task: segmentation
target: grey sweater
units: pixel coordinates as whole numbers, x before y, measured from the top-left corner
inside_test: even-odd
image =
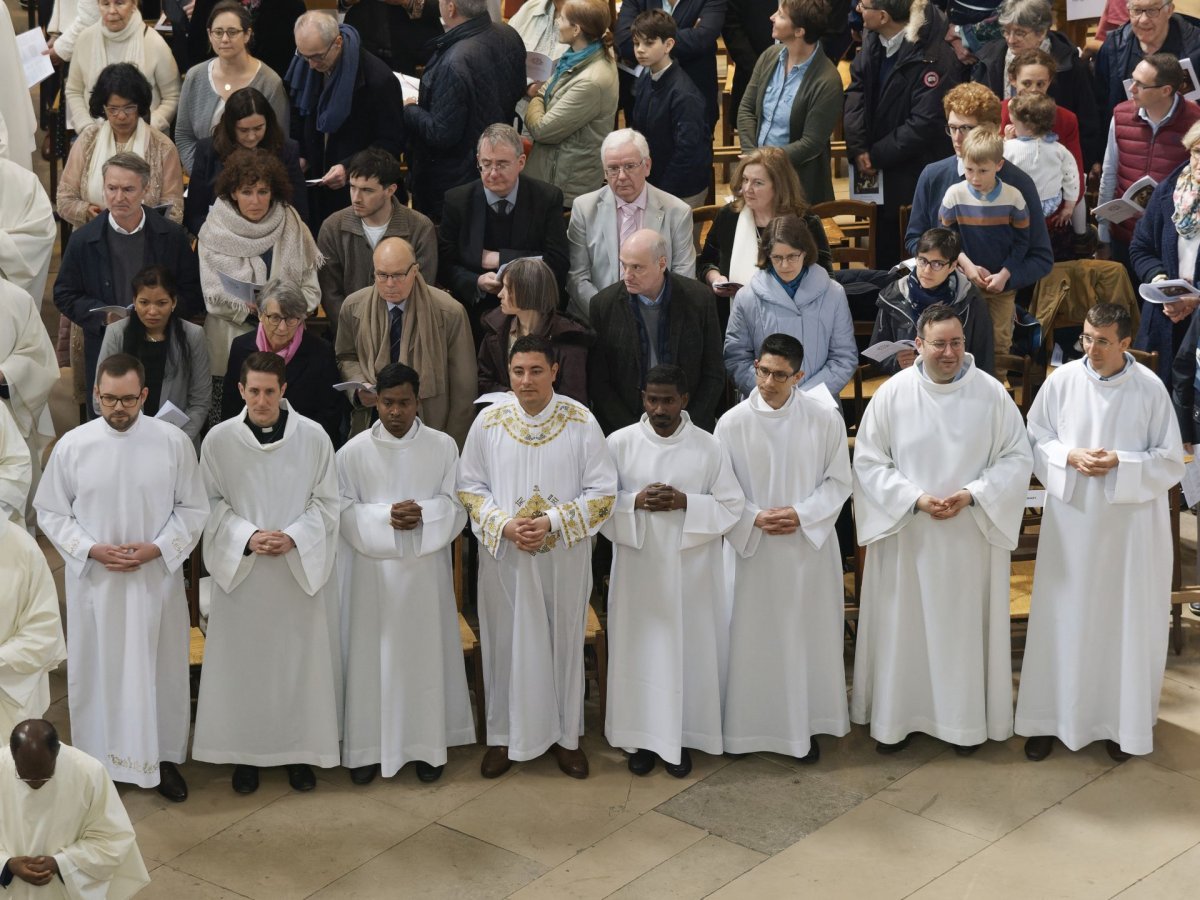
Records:
[[[184,170],[191,173],[196,142],[212,135],[214,114],[222,99],[213,88],[210,78],[210,67],[216,60],[210,59],[192,66],[186,74],[180,95],[175,128],[175,141]],[[260,91],[271,105],[284,136],[288,136],[290,121],[290,106],[280,76],[264,63],[260,63],[260,69],[247,86]]]

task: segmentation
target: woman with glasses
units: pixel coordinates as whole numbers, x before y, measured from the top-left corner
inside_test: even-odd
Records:
[[[994,372],[994,348],[992,324],[986,301],[957,266],[961,243],[956,233],[946,228],[934,228],[922,233],[916,247],[916,269],[905,277],[891,282],[882,289],[876,301],[878,310],[870,340],[872,345],[882,342],[914,341],[917,335],[916,324],[921,313],[936,302],[950,306],[962,323],[967,351],[973,354],[975,365],[985,372]],[[876,364],[884,374],[891,375],[914,364],[916,355],[915,344]]]
[[[237,0],[249,12],[254,33],[253,39],[256,57],[275,73],[284,73],[295,54],[294,24],[307,8],[303,0]],[[211,12],[217,4],[225,0],[195,0],[190,19],[195,25],[189,29],[187,37],[187,59],[193,65],[206,59],[212,49],[209,33],[200,23],[207,23]]]
[[[260,296],[260,314],[257,328],[234,339],[229,347],[228,372],[240,372],[242,364],[249,355],[258,351],[273,352],[283,357],[286,368],[286,398],[290,407],[300,414],[315,421],[323,427],[336,448],[341,445],[341,424],[346,405],[341,393],[332,387],[341,380],[332,345],[306,330],[307,302],[304,291],[296,284],[285,279],[273,279],[264,286]],[[224,420],[241,414],[245,408],[234,376],[224,379],[219,417]]]
[[[204,327],[210,355],[215,395],[221,396],[231,340],[255,328],[263,311],[255,298],[246,294],[271,279],[284,278],[298,285],[305,298],[306,313],[314,312],[321,296],[316,272],[322,258],[309,231],[290,202],[291,187],[282,163],[272,155],[256,150],[239,149],[230,155],[215,185],[218,197],[198,235],[199,270],[207,311]]]
[[[784,332],[800,340],[804,348],[804,377],[799,386],[806,390],[823,384],[835,398],[851,378],[859,358],[852,319],[844,289],[816,264],[817,248],[807,224],[798,216],[791,214],[775,218],[767,225],[759,245],[758,272],[736,293],[725,336],[724,357],[726,371],[742,395],[748,397],[755,387],[754,359],[766,336]]]
[[[197,139],[212,135],[218,126],[226,104],[235,92],[248,87],[256,88],[269,102],[285,134],[290,117],[289,103],[280,76],[249,52],[253,36],[250,12],[237,0],[223,0],[214,7],[207,20],[207,34],[215,57],[192,66],[187,72],[180,97],[175,139],[184,168],[191,174]]]
[[[578,195],[592,191],[604,182],[600,149],[604,138],[612,129],[618,101],[618,81],[612,51],[611,16],[608,4],[600,0],[567,0],[557,20],[559,40],[570,47],[559,59],[553,73],[545,83],[532,83],[526,93],[531,98],[525,114],[525,125],[534,142],[528,158],[526,174],[559,187],[563,191],[564,205],[569,207]]]
[[[187,416],[187,422],[180,426],[199,448],[201,429],[208,417],[212,401],[212,385],[210,377],[208,353],[202,327],[176,316],[177,294],[175,278],[166,266],[154,265],[141,270],[132,281],[133,309],[131,314],[107,327],[99,356],[99,363],[118,353],[128,354],[141,361],[145,369],[148,395],[142,409],[148,416],[157,416],[169,403]]]
[[[82,30],[75,44],[64,92],[67,105],[68,127],[78,133],[94,120],[89,104],[94,86],[101,71],[110,64],[125,62],[132,64],[144,74],[151,86],[150,125],[161,132],[168,132],[175,115],[180,91],[179,71],[170,48],[150,24],[144,22],[137,7],[137,0],[98,0],[100,20]]]
[[[89,101],[91,114],[100,122],[87,125],[72,146],[58,187],[57,206],[60,217],[77,228],[85,224],[105,209],[102,168],[105,161],[119,152],[131,152],[145,160],[152,171],[143,203],[158,208],[172,221],[178,223],[183,219],[184,189],[178,151],[168,137],[148,124],[153,90],[144,75],[130,63],[117,63],[101,69]]]

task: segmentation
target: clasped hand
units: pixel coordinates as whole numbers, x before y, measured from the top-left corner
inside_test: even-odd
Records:
[[[1091,449],[1085,448],[1077,448],[1068,452],[1067,459],[1068,464],[1082,475],[1090,477],[1105,475],[1110,470],[1116,467],[1119,462],[1116,452],[1098,448]]]
[[[768,535],[786,535],[794,533],[800,526],[799,518],[794,508],[790,507],[781,507],[761,510],[756,516],[754,524]]]
[[[59,873],[58,864],[53,856],[21,856],[9,858],[8,867],[14,876],[34,886],[45,886]]]
[[[248,543],[249,549],[254,553],[259,555],[280,556],[284,555],[296,546],[294,540],[284,532],[259,530],[253,534]]]
[[[118,545],[94,544],[89,552],[89,556],[103,565],[109,571],[126,573],[136,571],[144,564],[161,555],[161,551],[155,544],[147,542],[137,542]]]
[[[422,523],[422,507],[412,500],[407,500],[391,504],[390,513],[390,525],[397,530],[412,530]]]
[[[532,554],[538,552],[550,530],[550,519],[546,516],[538,516],[530,518],[523,517],[511,519],[504,527],[502,531],[502,537],[515,544],[519,549]]]
[[[933,518],[945,520],[953,518],[961,511],[971,504],[971,494],[965,488],[960,490],[943,499],[936,498],[928,494],[921,495],[917,502],[917,509],[928,514]]]
[[[649,485],[635,496],[635,509],[640,509],[652,512],[686,509],[686,494],[678,491],[668,484],[655,482]]]

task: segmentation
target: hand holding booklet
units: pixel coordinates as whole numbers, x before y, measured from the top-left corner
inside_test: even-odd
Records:
[[[863,356],[875,362],[883,362],[905,349],[915,350],[915,341],[909,340],[899,341],[882,341],[871,346],[862,351]]]
[[[1130,185],[1120,197],[1097,205],[1093,211],[1097,218],[1113,223],[1120,223],[1130,218],[1142,216],[1157,183],[1152,177],[1144,176]]]
[[[526,57],[526,70],[527,80],[531,82],[545,82],[552,76],[555,66],[555,61],[545,54],[535,51],[528,51]]]
[[[127,317],[131,314],[132,306],[105,305],[92,309],[91,312],[97,312],[103,314],[106,318],[111,317],[118,319],[122,319]]]
[[[188,424],[190,420],[187,414],[169,400],[164,400],[161,405],[155,418],[165,421],[181,429]]]
[[[346,382],[336,383],[332,385],[333,389],[346,391],[348,395],[353,396],[356,392],[361,391],[372,393],[374,392],[374,385],[358,381],[348,381]]]
[[[223,272],[218,272],[222,288],[231,296],[247,305],[256,314],[258,310],[258,296],[264,286],[256,283],[243,281],[232,277]]]
[[[1200,296],[1200,290],[1194,285],[1182,279],[1169,279],[1140,285],[1139,294],[1142,299],[1148,302],[1159,304],[1164,304],[1176,302],[1186,298]]]

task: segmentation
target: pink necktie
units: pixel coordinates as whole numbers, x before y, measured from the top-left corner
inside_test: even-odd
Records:
[[[636,230],[636,223],[635,219],[637,210],[635,206],[629,204],[619,208],[621,219],[619,238],[618,251],[625,242]]]

